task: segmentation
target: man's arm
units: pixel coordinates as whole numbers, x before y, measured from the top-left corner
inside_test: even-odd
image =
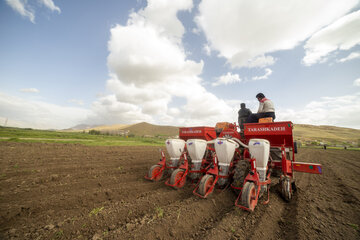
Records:
[[[263,112],[264,103],[262,102],[260,102],[259,107],[257,113],[259,113]]]

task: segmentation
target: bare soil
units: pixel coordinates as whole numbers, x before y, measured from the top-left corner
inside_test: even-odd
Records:
[[[222,192],[216,191],[207,199],[201,199],[191,193],[194,187],[189,181],[182,190],[174,190],[164,184],[165,179],[159,182],[151,182],[143,179],[151,165],[156,164],[160,155],[157,147],[89,147],[71,144],[18,143],[0,142],[0,239],[261,239],[360,239],[360,151],[307,149],[300,149],[296,157],[297,161],[312,162],[320,162],[323,166],[323,175],[314,175],[302,173],[296,173],[297,194],[290,203],[284,202],[277,189],[279,180],[274,177],[270,195],[270,203],[266,205],[259,204],[251,214],[233,206],[237,196],[229,189]]]

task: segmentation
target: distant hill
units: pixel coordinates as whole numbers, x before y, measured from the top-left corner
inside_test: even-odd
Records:
[[[96,125],[80,124],[78,125],[77,125],[68,129],[64,129],[64,130],[69,131],[79,131],[86,130],[97,127],[97,125]]]
[[[108,131],[119,130],[123,130],[128,127],[132,125],[126,124],[115,124],[113,125],[103,125],[94,127],[88,130]]]
[[[130,126],[123,129],[124,131],[128,130],[129,134],[133,134],[137,136],[177,136],[179,132],[179,128],[177,127],[171,126],[167,126],[155,125],[144,122],[140,123],[131,125]]]
[[[105,125],[92,125],[84,124],[80,124],[78,125],[77,125],[68,129],[64,129],[64,131],[81,132],[83,131],[87,132],[91,130],[104,131],[106,132],[107,131],[122,130],[123,128],[131,126],[132,125],[127,124],[123,124]]]
[[[321,142],[327,144],[339,144],[356,145],[360,144],[360,130],[356,129],[339,127],[331,126],[319,126],[300,124],[294,124],[294,128],[293,132],[295,140],[299,140],[303,142],[315,142],[313,141]]]

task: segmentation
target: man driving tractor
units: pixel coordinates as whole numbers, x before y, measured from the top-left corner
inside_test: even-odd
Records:
[[[273,121],[276,117],[275,114],[275,110],[273,102],[270,99],[266,98],[264,94],[262,93],[258,93],[256,96],[259,102],[259,106],[258,110],[256,114],[251,114],[248,118],[246,122],[249,123],[256,123],[258,122],[260,118],[266,118],[271,117]]]

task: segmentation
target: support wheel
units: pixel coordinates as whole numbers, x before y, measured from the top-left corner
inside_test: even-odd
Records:
[[[198,190],[200,195],[205,196],[207,192],[208,192],[212,185],[214,180],[214,177],[211,175],[208,174],[204,176],[201,180],[199,186],[199,190]]]
[[[281,190],[282,196],[288,203],[291,200],[292,196],[292,186],[291,181],[289,177],[283,177],[281,181]]]
[[[254,183],[252,182],[246,182],[243,188],[241,198],[241,202],[243,206],[253,211],[256,205],[256,188]]]
[[[182,188],[184,185],[186,181],[186,176],[184,179],[180,180],[183,176],[185,172],[185,170],[181,169],[175,169],[171,175],[170,179],[170,183],[172,186],[173,184],[175,188]]]
[[[154,165],[149,169],[148,176],[150,178],[154,178],[151,180],[155,181],[159,181],[162,178],[163,174],[163,170],[162,172],[161,167],[160,165]]]
[[[233,178],[233,182],[232,185],[235,187],[240,188],[244,187],[243,186],[244,181],[249,172],[250,168],[250,164],[248,161],[244,160],[240,160],[237,164],[236,163],[235,170]],[[241,190],[233,188],[233,189],[237,196],[238,195],[239,195]]]

